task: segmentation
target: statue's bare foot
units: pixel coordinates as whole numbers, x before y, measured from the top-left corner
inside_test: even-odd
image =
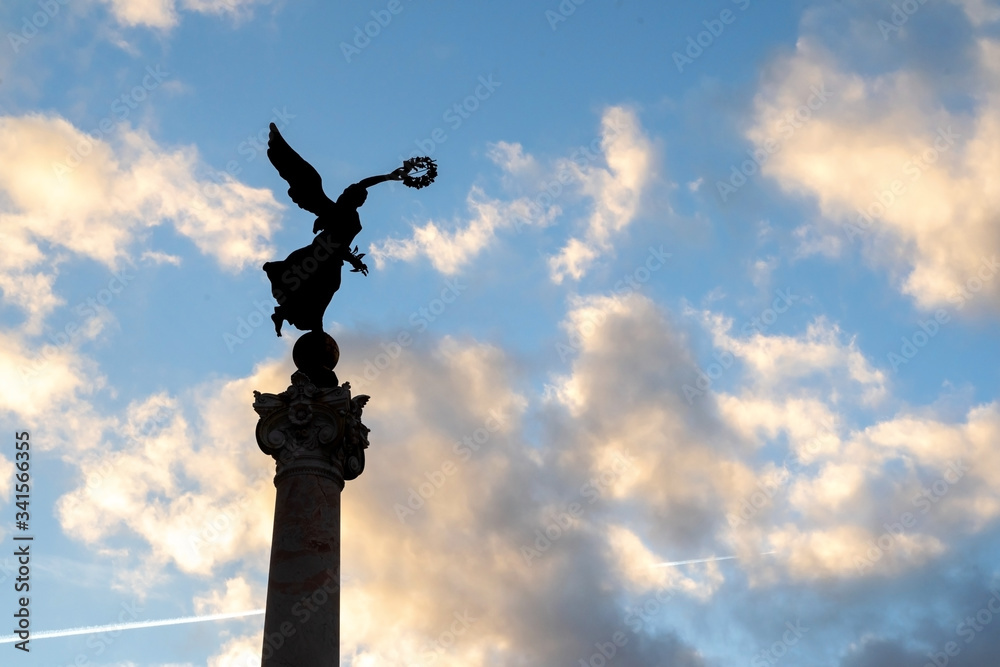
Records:
[[[283,319],[278,313],[276,308],[276,312],[271,315],[271,318],[274,323],[277,336],[281,338],[281,330]]]

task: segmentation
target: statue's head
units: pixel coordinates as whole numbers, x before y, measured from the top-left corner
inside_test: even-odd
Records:
[[[368,195],[366,188],[355,184],[346,188],[337,200],[337,204],[348,206],[352,208],[357,208],[364,204]]]

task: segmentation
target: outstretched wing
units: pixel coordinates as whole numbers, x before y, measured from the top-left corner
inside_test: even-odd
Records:
[[[335,209],[334,203],[323,192],[321,176],[313,167],[291,148],[281,135],[274,123],[270,123],[267,156],[282,178],[289,183],[288,195],[299,207],[320,216],[331,214]]]

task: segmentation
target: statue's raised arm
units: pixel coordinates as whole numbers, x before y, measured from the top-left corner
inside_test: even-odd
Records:
[[[402,181],[407,173],[405,167],[401,167],[388,174],[375,176],[364,179],[356,184],[355,185],[366,189],[374,185],[390,180],[397,180]]]

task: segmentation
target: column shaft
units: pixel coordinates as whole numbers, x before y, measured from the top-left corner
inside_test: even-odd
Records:
[[[339,667],[340,573],[340,528],[341,494],[346,481],[355,479],[363,472],[369,429],[360,421],[368,396],[351,397],[349,383],[339,386],[316,386],[304,372],[293,373],[291,387],[279,394],[254,393],[254,409],[260,417],[256,431],[257,446],[276,461],[276,496],[262,647],[262,667]]]
[[[340,519],[341,485],[324,475],[300,473],[278,479],[268,583],[263,644],[262,667],[339,667],[339,625]]]

